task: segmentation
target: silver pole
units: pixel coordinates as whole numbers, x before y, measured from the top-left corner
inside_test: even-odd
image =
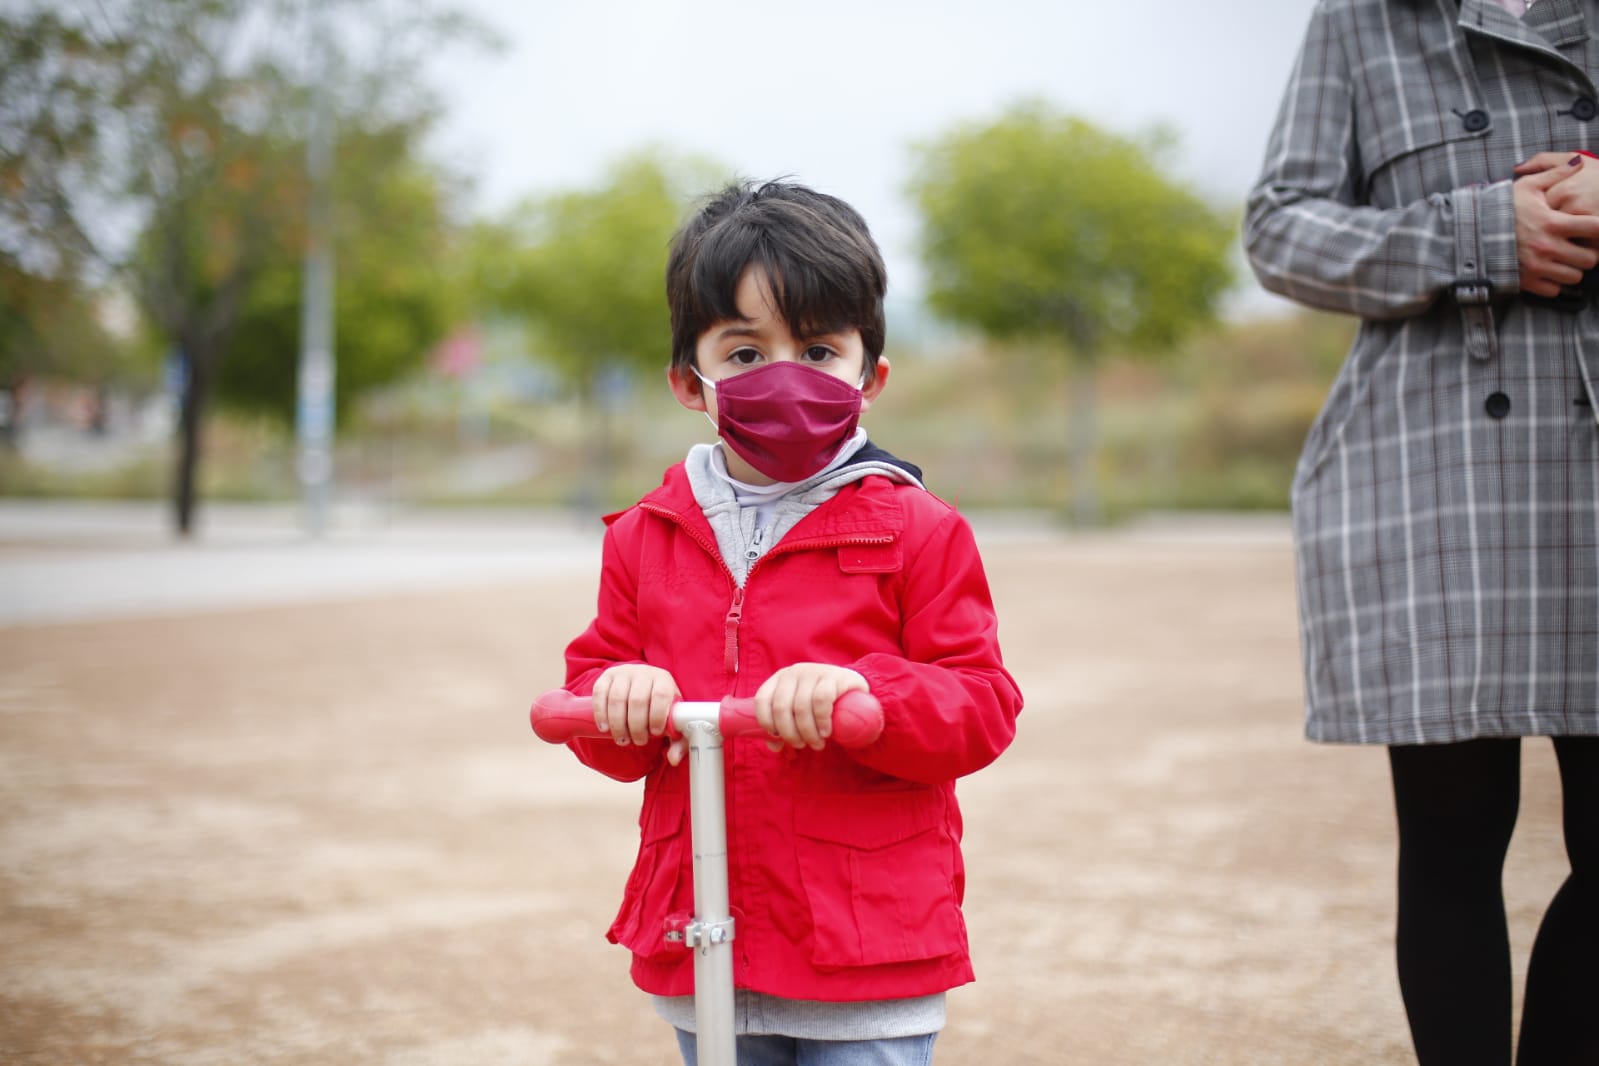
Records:
[[[309,184],[308,234],[302,297],[301,347],[298,367],[297,438],[297,472],[302,492],[306,528],[311,535],[320,536],[327,528],[333,471],[334,397],[335,371],[331,175],[334,148],[333,121],[327,87],[328,71],[326,38],[320,5],[312,4],[309,29],[313,61],[313,90],[307,142],[307,169]]]
[[[688,940],[695,953],[694,972],[695,988],[696,1040],[699,1066],[736,1066],[733,1002],[733,923],[730,915],[726,840],[723,739],[714,721],[678,719],[679,728],[688,742],[695,918]]]

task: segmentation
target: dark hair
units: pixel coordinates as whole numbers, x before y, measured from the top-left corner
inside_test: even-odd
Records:
[[[779,312],[795,334],[814,335],[855,327],[861,333],[868,371],[873,375],[885,342],[884,299],[887,273],[880,252],[862,216],[842,200],[788,181],[736,182],[709,196],[678,231],[671,242],[666,278],[672,337],[672,367],[693,366],[698,337],[717,322],[742,319],[735,299],[739,280],[752,264],[765,269]]]

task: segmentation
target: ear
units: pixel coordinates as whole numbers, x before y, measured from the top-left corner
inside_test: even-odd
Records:
[[[703,385],[690,369],[684,367],[670,366],[667,371],[668,383],[674,396],[681,405],[690,410],[707,411],[707,406],[703,393]]]
[[[886,385],[891,368],[887,356],[880,356],[875,367],[875,372],[870,380],[866,382],[862,389],[862,412],[866,411],[882,392]]]

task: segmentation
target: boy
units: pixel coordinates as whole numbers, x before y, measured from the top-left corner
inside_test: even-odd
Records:
[[[672,701],[752,694],[767,741],[731,739],[724,746],[730,894],[738,927],[734,965],[740,1062],[926,1063],[944,1018],[944,991],[973,979],[960,903],[965,881],[953,780],[991,762],[1011,741],[1022,697],[1002,663],[986,578],[967,522],[922,486],[919,470],[872,445],[856,421],[885,388],[890,366],[883,357],[886,269],[862,218],[846,203],[795,184],[731,185],[705,203],[673,239],[666,278],[674,345],[668,382],[679,403],[710,418],[722,441],[695,446],[638,505],[608,520],[597,618],[567,649],[567,689],[594,697],[595,723],[613,739],[571,742],[581,761],[619,780],[646,778],[638,858],[608,938],[633,951],[632,976],[676,1029],[686,1063],[695,1064],[692,952],[662,939],[666,916],[693,909],[683,744],[663,736]],[[882,704],[886,726],[878,742],[850,753],[828,743],[833,700],[854,688],[870,691]]]

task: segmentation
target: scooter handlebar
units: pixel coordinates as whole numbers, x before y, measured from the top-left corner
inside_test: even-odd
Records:
[[[574,739],[609,737],[595,726],[591,698],[575,696],[564,689],[554,689],[540,695],[533,703],[530,714],[532,728],[541,739],[551,743],[564,743]],[[833,706],[831,740],[846,748],[859,748],[873,743],[881,734],[883,726],[882,708],[875,696],[861,690],[853,690],[838,697]],[[766,735],[756,720],[753,698],[728,697],[720,701],[716,716],[719,730],[725,736]],[[692,705],[678,702],[669,718],[668,729],[674,736],[681,731],[677,720],[681,709]]]

